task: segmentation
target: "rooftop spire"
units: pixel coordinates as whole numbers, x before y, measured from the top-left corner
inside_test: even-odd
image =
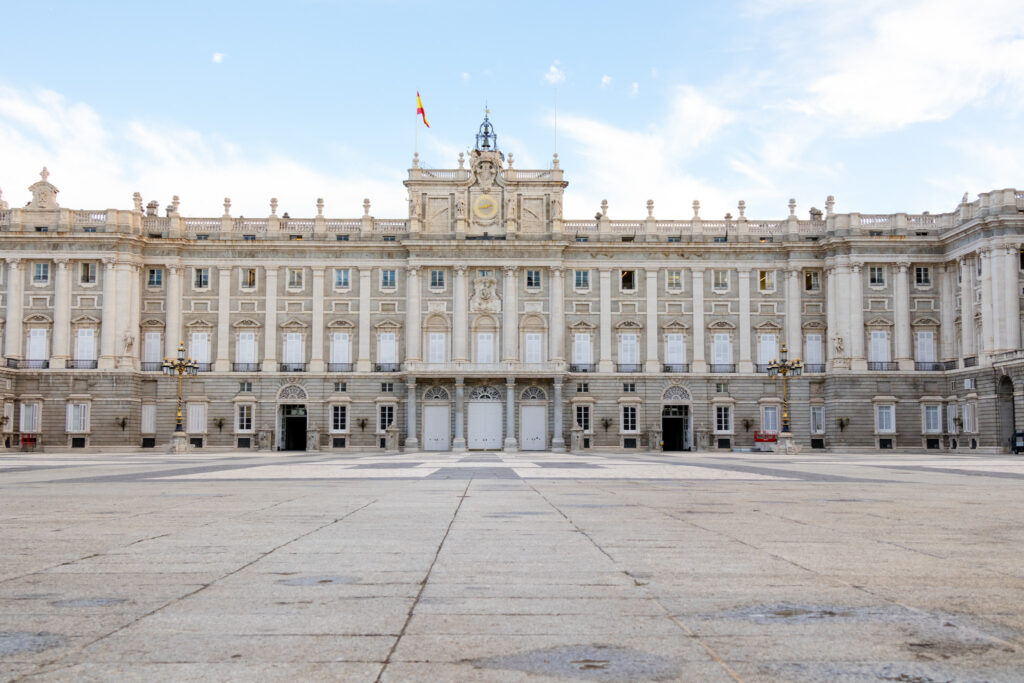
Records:
[[[485,108],[485,116],[483,121],[476,136],[476,144],[475,149],[478,151],[491,151],[495,152],[499,151],[497,143],[497,136],[489,119],[489,108]]]

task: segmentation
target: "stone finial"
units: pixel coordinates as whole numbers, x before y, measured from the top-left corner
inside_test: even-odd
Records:
[[[146,206],[146,215],[149,217],[154,217],[158,215],[158,209],[159,205],[156,200],[151,200]]]
[[[969,197],[968,192],[965,191],[962,198],[961,203],[965,204],[969,203]]]
[[[367,198],[364,198],[363,202],[364,216],[370,216],[371,201]]]
[[[795,198],[790,198],[788,205],[790,216],[795,216],[796,202]]]
[[[648,218],[653,218],[654,201],[650,199],[646,201],[646,206],[648,214]]]
[[[509,169],[512,169],[514,165],[514,157],[513,153],[509,153],[508,156],[507,165]]]
[[[830,216],[834,213],[835,199],[833,195],[828,195],[825,203],[826,209],[826,215]]]
[[[173,214],[178,216],[179,211],[180,201],[180,197],[177,195],[173,195],[171,205],[173,208]]]
[[[459,169],[464,169],[465,160],[465,156],[464,153],[460,152],[458,157]]]
[[[728,222],[732,220],[732,216],[731,212],[727,212],[724,217],[724,221]]]
[[[50,174],[46,166],[44,166],[41,171],[40,174],[41,180],[44,182],[48,182],[48,178]]]
[[[318,198],[316,202],[317,210],[317,217],[323,217],[324,202],[323,198]]]
[[[230,213],[231,201],[229,197],[225,197],[223,205],[224,205],[224,217],[230,217]]]
[[[8,206],[7,202],[2,199],[2,189],[0,189],[0,210],[5,210],[9,207]]]
[[[276,216],[278,207],[278,198],[271,198],[270,202],[271,216]]]
[[[412,168],[419,168],[419,157],[418,152],[414,152],[414,154],[412,162]]]
[[[557,152],[553,153],[553,162],[552,160],[553,169],[559,169],[560,167],[559,163],[559,158]]]
[[[745,214],[746,204],[744,200],[739,200],[738,205],[738,214],[740,219],[745,218]]]
[[[141,194],[138,192],[134,192],[133,197],[134,211],[141,214],[143,210],[143,200]]]
[[[605,199],[604,198],[601,202],[601,213],[602,217],[607,217],[608,203],[609,202]]]
[[[55,198],[59,190],[48,181],[49,173],[45,166],[40,173],[41,180],[35,182],[28,188],[32,194],[32,199],[27,206],[29,209],[44,210],[52,210],[60,207]]]
[[[700,201],[695,199],[692,204],[695,219],[699,219]]]

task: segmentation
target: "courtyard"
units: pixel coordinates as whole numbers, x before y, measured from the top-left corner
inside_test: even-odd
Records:
[[[177,456],[152,453],[2,454],[0,460],[0,680],[429,680],[433,681],[856,680],[937,681],[1020,680],[1024,668],[1024,460],[1010,456],[694,454],[415,453],[398,455],[199,453]]]

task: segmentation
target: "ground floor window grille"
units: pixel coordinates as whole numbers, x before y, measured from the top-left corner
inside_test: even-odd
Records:
[[[394,420],[394,415],[395,407],[392,405],[381,405],[379,408],[379,431],[383,432],[391,425]]]
[[[253,406],[250,404],[241,404],[238,406],[237,421],[237,432],[251,432],[253,427]]]
[[[622,411],[622,428],[623,432],[637,432],[637,408],[634,406],[623,406]]]
[[[726,433],[731,431],[731,406],[716,406],[716,415],[715,430],[720,433],[724,432]]]
[[[339,405],[332,406],[332,431],[337,432],[345,432],[347,429],[347,406]]]
[[[811,406],[810,411],[810,430],[812,434],[825,434],[825,425],[824,406]]]
[[[591,421],[590,406],[584,406],[576,406],[576,423],[583,429],[584,433],[590,433],[591,429]]]

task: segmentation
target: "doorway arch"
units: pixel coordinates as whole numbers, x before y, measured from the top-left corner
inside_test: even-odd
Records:
[[[662,401],[661,426],[663,451],[692,451],[692,399],[688,390],[682,386],[672,385],[663,392]]]
[[[1000,443],[1001,447],[1008,449],[1010,448],[1015,430],[1014,389],[1013,382],[1009,376],[1003,374],[997,385],[997,395]]]
[[[308,410],[307,405],[308,395],[304,388],[296,384],[287,384],[278,391],[277,402],[276,418],[277,426],[277,450],[288,451],[307,451]]]

